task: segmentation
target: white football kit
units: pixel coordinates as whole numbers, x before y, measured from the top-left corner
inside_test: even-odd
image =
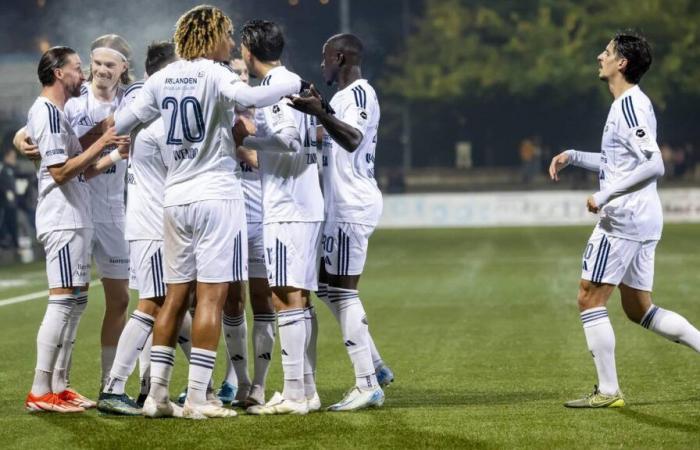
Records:
[[[246,214],[248,242],[248,269],[250,278],[267,278],[267,273],[265,263],[265,251],[263,239],[263,233],[262,220],[263,222],[262,190],[260,174],[258,169],[249,165],[242,160],[239,163],[242,175],[242,183]]]
[[[321,228],[323,218],[323,200],[318,175],[315,135],[315,119],[288,106],[286,99],[271,106],[256,110],[257,138],[274,139],[282,133],[288,137],[287,148],[273,149],[269,146],[259,145],[260,140],[245,138],[244,145],[258,150],[258,160],[262,183],[263,221],[263,236],[268,283],[272,286],[289,286],[301,289],[317,290]],[[297,75],[280,66],[269,71],[260,85],[271,86],[301,79]]]
[[[162,151],[165,147],[165,132],[162,119],[158,118],[153,121],[138,128],[132,132],[132,140],[127,171],[127,193],[125,237],[129,244],[130,262],[130,278],[129,287],[138,291],[141,299],[165,296],[166,291],[163,272],[163,195],[167,168],[163,159]],[[134,83],[127,91],[122,107],[128,105],[136,96],[143,83]]]
[[[37,173],[38,183],[38,202],[36,210],[36,226],[38,240],[43,244],[46,255],[46,268],[49,288],[64,288],[84,286],[89,282],[90,272],[90,242],[92,238],[93,226],[90,210],[90,191],[83,173],[58,186],[47,167],[63,163],[82,152],[82,148],[63,111],[45,97],[38,97],[30,109],[28,115],[27,134],[38,146],[42,159]]]
[[[379,221],[382,210],[382,197],[374,176],[374,165],[380,110],[376,93],[366,79],[359,79],[336,93],[330,102],[337,118],[363,133],[361,143],[354,152],[349,152],[339,145],[326,133],[323,144],[323,178],[326,213],[322,242],[325,270],[334,275],[361,275],[366,259],[369,239]]]
[[[656,142],[656,120],[651,100],[635,85],[614,101],[609,112],[603,134],[599,166],[600,191],[593,195],[597,205],[602,205],[599,221],[584,251],[582,278],[593,282],[617,285],[623,283],[635,289],[651,291],[653,284],[654,262],[654,251],[662,232],[663,218],[661,203],[657,193],[655,177],[645,179],[639,189],[630,188],[616,196],[611,193],[621,181],[627,179],[643,164],[648,164],[651,157],[660,158],[660,151]]]
[[[250,107],[255,103],[271,104],[283,96],[299,91],[300,84],[288,84],[276,90],[249,88],[225,65],[203,58],[190,61],[182,60],[171,63],[148,79],[135,100],[125,108],[141,122],[148,122],[161,114],[165,128],[166,142],[165,164],[168,168],[164,199],[164,253],[166,282],[179,283],[195,280],[212,283],[238,281],[247,279],[247,244],[245,214],[240,181],[241,176],[233,156],[233,142],[230,125],[234,122],[233,109],[234,101]],[[128,122],[132,119],[125,114],[116,116],[117,128],[121,130],[121,121]]]
[[[116,279],[127,279],[129,268],[128,246],[123,237],[124,231],[124,200],[126,161],[121,161],[116,163],[101,174],[87,181],[91,191],[91,200],[92,220],[95,225],[92,243],[92,252],[101,277]],[[110,102],[102,102],[95,97],[88,82],[81,87],[81,96],[68,100],[65,106],[65,112],[75,133],[80,137],[115,111],[121,102],[125,92],[122,87],[117,87],[115,98]],[[107,155],[116,147],[110,146],[103,149],[101,156]]]

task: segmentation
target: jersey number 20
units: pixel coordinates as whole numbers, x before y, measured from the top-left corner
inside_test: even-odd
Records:
[[[167,144],[174,145],[182,145],[182,139],[174,138],[179,113],[184,138],[190,143],[194,143],[203,141],[205,133],[205,126],[200,103],[195,97],[187,96],[178,103],[177,99],[173,97],[164,97],[162,104],[162,109],[169,109],[172,105],[173,111],[171,117],[169,130],[167,136]],[[194,130],[190,121],[190,112],[195,121]]]

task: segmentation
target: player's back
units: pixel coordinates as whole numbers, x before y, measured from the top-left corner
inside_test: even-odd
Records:
[[[373,226],[377,224],[382,210],[382,197],[374,176],[374,165],[378,128],[380,117],[380,109],[376,93],[366,79],[358,79],[334,95],[330,103],[338,118],[363,133],[362,141],[354,152],[348,152],[329,137],[324,138],[323,152],[324,188],[328,218],[336,221],[365,224]]]
[[[274,133],[286,127],[293,127],[297,129],[301,140],[301,149],[297,152],[257,152],[262,180],[263,194],[264,219],[265,223],[284,221],[314,222],[323,220],[323,198],[319,184],[316,150],[314,118],[293,109],[286,104],[288,100],[284,99],[274,105],[256,110],[256,122],[262,129],[262,134]],[[282,66],[271,69],[261,83],[263,85],[272,85],[301,80],[299,76]]]
[[[168,169],[164,202],[165,206],[180,205],[204,200],[219,199],[241,199],[240,176],[232,154],[233,145],[231,126],[234,120],[232,104],[223,100],[218,87],[222,79],[239,80],[229,67],[211,60],[201,58],[191,61],[182,60],[171,63],[148,79],[142,91],[158,104],[165,129],[167,153],[163,156]]]
[[[92,228],[92,218],[90,212],[90,190],[82,173],[62,185],[58,185],[47,168],[65,162],[70,158],[77,156],[83,150],[64,113],[58,107],[45,97],[38,97],[28,112],[27,135],[38,145],[42,158],[37,174],[38,182],[38,202],[36,212],[36,222],[37,236],[49,231],[61,229]]]
[[[625,92],[613,102],[608,115],[602,139],[601,152],[601,168],[599,174],[601,191],[612,183],[628,176],[641,164],[646,162],[650,156],[639,150],[647,148],[659,151],[656,144],[657,122],[651,101],[637,85]],[[660,239],[663,224],[662,209],[657,190],[657,182],[653,180],[641,189],[614,199],[602,208],[600,226],[610,234],[634,240],[651,240]]]

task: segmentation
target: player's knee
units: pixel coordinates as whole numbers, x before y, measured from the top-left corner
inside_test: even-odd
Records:
[[[577,299],[578,306],[580,311],[584,311],[588,309],[600,306],[604,306],[604,299],[599,295],[599,291],[593,283],[587,280],[580,280],[579,289]]]

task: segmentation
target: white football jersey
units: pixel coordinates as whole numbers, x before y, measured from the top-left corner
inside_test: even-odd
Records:
[[[207,59],[200,58],[191,61],[181,60],[172,63],[154,74],[147,80],[134,101],[127,106],[141,122],[148,122],[160,114],[165,128],[167,149],[164,160],[168,168],[163,206],[182,205],[198,201],[220,199],[242,199],[241,175],[233,156],[234,147],[231,129],[234,118],[232,96],[222,94],[223,89],[234,89],[240,84],[238,76],[227,66]]]
[[[78,175],[60,186],[56,183],[48,170],[49,166],[63,163],[82,152],[82,148],[77,137],[63,111],[48,99],[40,96],[35,101],[28,113],[27,134],[38,146],[42,159],[37,173],[38,183],[38,202],[36,210],[36,222],[37,236],[50,231],[65,229],[93,228],[90,206],[90,190],[83,174]]]
[[[248,223],[259,223],[263,221],[262,186],[260,173],[258,169],[249,165],[243,161],[238,162],[242,175],[242,186],[245,203],[246,217]]]
[[[324,193],[326,201],[327,217],[330,220],[375,226],[378,224],[382,210],[382,196],[374,177],[374,165],[380,110],[376,93],[366,79],[359,79],[336,93],[330,102],[337,118],[353,127],[362,133],[362,141],[354,152],[349,152],[339,145],[326,133],[323,145],[323,173]]]
[[[151,122],[136,128],[132,133],[132,140],[128,162],[127,179],[127,194],[125,240],[163,240],[163,200],[167,168],[163,159],[163,153],[165,149],[165,129],[161,118],[157,118]],[[133,101],[143,84],[135,84],[128,88],[122,107],[125,107]]]
[[[656,142],[657,124],[652,103],[637,85],[627,91],[613,102],[608,115],[602,138],[601,162],[599,176],[601,190],[606,188],[609,184],[626,177],[640,164],[646,161],[651,153],[660,151]],[[641,189],[614,199],[602,208],[598,226],[611,235],[638,241],[657,240],[661,237],[663,222],[662,208],[656,189],[657,184],[655,180]]]
[[[273,105],[256,110],[256,125],[258,129],[258,137],[273,134],[285,128],[292,127],[297,129],[301,140],[301,148],[299,152],[258,152],[258,159],[262,182],[263,216],[264,223],[283,222],[312,222],[323,221],[324,207],[318,173],[316,146],[316,131],[315,118],[302,113],[288,106],[288,100],[284,99]],[[280,66],[270,70],[260,85],[272,85],[300,80],[299,76]]]
[[[124,202],[126,161],[120,161],[106,170],[101,174],[88,180],[88,184],[91,190],[91,205],[93,221],[97,223],[122,223],[124,219]],[[125,91],[122,87],[118,87],[115,98],[110,102],[101,102],[94,95],[89,83],[85,83],[81,88],[81,96],[66,101],[65,112],[67,117],[76,134],[81,137],[99,122],[103,120],[113,113],[121,102]],[[102,156],[107,155],[117,147],[109,146],[103,149]]]

